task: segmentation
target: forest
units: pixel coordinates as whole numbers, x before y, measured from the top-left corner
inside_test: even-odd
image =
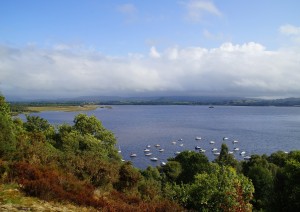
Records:
[[[73,204],[92,208],[101,211],[223,211],[300,211],[300,151],[292,151],[288,153],[279,151],[269,155],[252,155],[249,161],[237,161],[228,151],[226,144],[222,144],[220,155],[213,161],[209,161],[204,154],[193,151],[185,151],[173,158],[170,158],[165,166],[149,167],[143,171],[134,167],[130,161],[123,162],[121,157],[116,148],[117,140],[113,133],[103,127],[102,122],[95,117],[79,114],[74,117],[73,125],[64,124],[57,126],[53,126],[46,120],[37,116],[26,115],[26,122],[13,116],[10,106],[6,101],[5,97],[0,95],[0,205],[11,203],[2,197],[2,190],[6,185],[19,190],[26,196],[38,198],[42,200]]]

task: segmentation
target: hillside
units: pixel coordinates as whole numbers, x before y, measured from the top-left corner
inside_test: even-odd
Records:
[[[205,154],[198,151],[184,151],[174,157],[168,159],[167,163],[156,167],[149,167],[145,170],[140,170],[134,167],[130,161],[123,161],[116,148],[117,141],[113,133],[106,129],[96,117],[83,114],[79,114],[74,117],[73,125],[65,124],[54,126],[41,117],[27,115],[25,122],[11,116],[11,110],[4,97],[0,96],[0,211],[7,211],[118,211],[209,211],[293,211],[299,211],[300,185],[299,181],[300,167],[300,151],[284,152],[277,152],[270,155],[253,155],[245,161],[237,161],[229,151],[227,145],[223,142],[220,152],[214,161],[209,161]]]

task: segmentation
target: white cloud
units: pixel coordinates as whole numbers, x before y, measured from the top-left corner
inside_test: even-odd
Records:
[[[126,4],[123,4],[118,6],[117,9],[118,11],[124,14],[128,15],[132,15],[137,12],[137,8],[132,4],[128,4],[130,3]]]
[[[294,43],[299,45],[300,43],[300,27],[295,26],[288,24],[284,25],[283,25],[279,27],[279,32],[283,35],[287,36],[290,40],[290,41],[294,42]]]
[[[150,57],[155,58],[160,58],[160,54],[153,45],[150,49],[150,54],[149,52]]]
[[[300,34],[300,27],[298,27],[288,24],[280,26],[279,30],[280,32],[281,33],[285,35],[294,36],[299,36]]]
[[[9,46],[0,46],[0,91],[9,96],[38,97],[47,97],[51,96],[64,97],[87,95],[141,95],[149,93],[155,94],[212,95],[264,96],[299,96],[300,90],[300,68],[299,64],[300,52],[294,49],[288,50],[267,51],[263,45],[253,42],[238,45],[230,43],[224,43],[220,47],[210,49],[199,47],[192,47],[186,48],[172,47],[159,52],[152,46],[149,55],[133,54],[123,57],[113,57],[101,54],[93,50],[82,48],[68,47],[60,44],[63,48],[41,49],[37,47],[14,48]]]
[[[194,21],[203,21],[205,15],[209,14],[211,15],[218,16],[222,16],[222,14],[212,1],[208,0],[191,0],[186,3],[187,14],[188,12],[187,17],[188,19]]]

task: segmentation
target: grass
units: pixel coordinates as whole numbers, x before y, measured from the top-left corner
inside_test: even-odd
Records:
[[[34,112],[52,111],[58,111],[69,112],[86,111],[94,110],[98,108],[100,106],[96,105],[85,105],[83,106],[31,106],[27,107],[28,110]]]
[[[90,212],[97,211],[96,209],[89,207],[83,207],[77,206],[73,204],[68,203],[48,202],[41,200],[37,198],[25,196],[19,189],[18,185],[16,184],[1,184],[0,182],[0,211],[55,211],[74,212],[72,211],[79,212]]]

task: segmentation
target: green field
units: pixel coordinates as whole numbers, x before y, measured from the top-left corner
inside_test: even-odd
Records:
[[[47,111],[59,111],[70,112],[83,111],[87,111],[94,110],[100,106],[97,105],[86,105],[82,106],[30,106],[26,108],[30,111],[38,112]]]

